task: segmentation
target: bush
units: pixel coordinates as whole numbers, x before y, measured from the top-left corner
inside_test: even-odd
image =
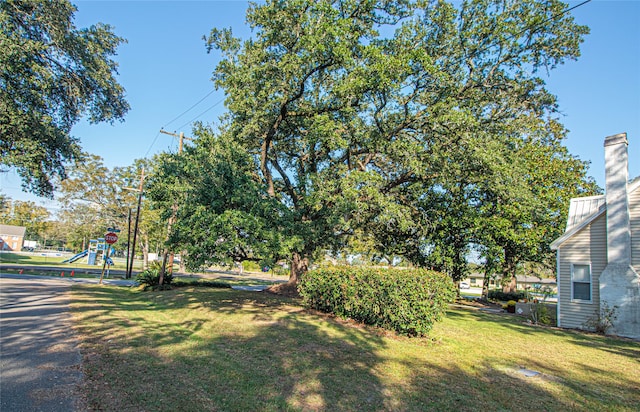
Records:
[[[194,280],[174,279],[172,282],[172,286],[177,287],[200,287],[221,288],[231,288],[230,284],[225,282],[213,280]]]
[[[506,293],[499,290],[493,290],[488,292],[488,299],[498,301],[509,301],[511,300],[518,301],[525,298],[525,292],[518,292]]]
[[[602,334],[606,334],[612,326],[613,327],[614,323],[617,318],[617,312],[618,306],[609,306],[607,302],[603,301],[601,304],[600,311],[596,313],[586,321],[583,323],[583,327],[586,329],[595,331],[597,333]]]
[[[450,278],[444,274],[438,272],[423,270],[381,269],[356,267],[319,269],[306,273],[301,279],[298,289],[305,306],[345,318],[350,318],[363,323],[390,329],[409,336],[422,336],[428,333],[435,322],[441,320],[448,304],[452,302],[456,295],[456,289]]]
[[[136,276],[136,280],[145,290],[152,289],[169,289],[173,280],[173,275],[169,273],[165,273],[163,279],[163,284],[159,285],[160,272],[161,268],[152,267],[140,273]]]
[[[546,304],[535,301],[530,305],[530,313],[529,317],[530,321],[534,324],[551,325],[553,321]]]

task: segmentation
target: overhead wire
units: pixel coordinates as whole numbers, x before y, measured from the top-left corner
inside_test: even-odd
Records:
[[[208,108],[189,121],[182,125],[178,127],[178,129],[182,129],[183,127],[188,125],[190,124],[206,113],[214,108],[225,100],[225,98],[222,98],[213,105]]]
[[[513,39],[523,34],[528,30],[536,29],[543,24],[544,24],[566,14],[571,11],[580,7],[592,1],[590,0],[585,0],[583,2],[571,7],[548,18],[539,23],[529,27],[527,27],[515,34],[507,37],[507,39]]]
[[[208,97],[215,92],[216,89],[212,90],[199,100],[187,109],[161,127],[161,129],[165,129],[169,125],[179,119],[198,105]],[[546,23],[557,18],[592,1],[590,0],[586,0],[563,11],[552,16],[537,25],[539,25]],[[224,97],[214,104],[187,122],[179,126],[177,129],[181,129],[190,124],[206,113],[208,112],[224,101]],[[509,37],[510,38],[514,38],[535,27],[528,27]],[[160,134],[158,131],[151,145],[144,156],[145,158],[151,150]],[[402,87],[403,89],[410,86],[408,85]]]
[[[169,125],[187,113],[194,108],[208,97],[215,92],[215,88],[214,90],[212,90],[199,100],[187,109],[170,121],[163,126],[162,125],[162,129],[164,129]]]
[[[160,132],[158,132],[152,142],[150,146],[147,151],[143,157],[144,158],[146,158],[151,150],[155,144],[160,134]]]
[[[187,109],[161,127],[161,130],[165,129],[169,125],[177,120],[183,116],[194,108],[201,103],[208,97],[213,94],[216,90],[212,90]],[[177,128],[179,129],[192,122],[196,119],[216,106],[225,99],[222,99],[214,104],[214,105],[210,107],[193,119],[187,123]],[[150,152],[157,141],[160,134],[159,131],[154,138],[151,144],[143,157],[146,158]]]
[[[520,36],[528,30],[536,29],[543,24],[544,24],[566,14],[571,11],[576,9],[592,1],[590,0],[585,0],[580,3],[554,15],[532,26],[527,27],[516,33],[510,36],[506,36],[506,40],[510,40]],[[478,53],[482,53],[486,51],[490,46],[486,46],[483,50],[483,44],[481,44]],[[401,87],[401,90],[406,88],[410,86],[410,84]]]

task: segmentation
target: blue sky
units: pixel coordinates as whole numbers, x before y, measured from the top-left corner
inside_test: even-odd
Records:
[[[215,123],[224,109],[222,91],[215,91],[210,77],[220,57],[215,53],[207,54],[202,38],[214,27],[232,27],[235,36],[248,37],[251,31],[245,24],[246,1],[74,1],[78,9],[75,21],[77,28],[100,22],[112,25],[116,34],[127,39],[128,43],[121,45],[116,59],[119,63],[119,80],[126,90],[131,109],[123,123],[91,125],[82,122],[73,128],[73,135],[80,138],[85,150],[103,157],[107,167],[130,165],[134,159],[150,156],[161,151],[177,151],[177,140],[159,132],[161,128],[190,135],[192,120]],[[640,176],[640,0],[617,1],[593,0],[571,12],[577,22],[589,26],[591,31],[582,45],[582,57],[576,61],[571,61],[549,73],[547,88],[558,97],[562,123],[570,130],[566,144],[572,154],[591,162],[590,173],[603,188],[604,184],[603,143],[605,136],[623,132],[629,133],[630,176]],[[12,173],[0,173],[1,192],[16,200],[32,200],[41,205],[54,209],[56,203],[21,192],[19,179]],[[206,96],[204,100],[177,120],[171,121]],[[575,6],[583,1],[569,1],[569,6]]]

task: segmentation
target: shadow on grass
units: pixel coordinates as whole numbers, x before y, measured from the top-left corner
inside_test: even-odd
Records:
[[[0,264],[14,264],[27,263],[32,259],[28,256],[14,253],[0,253]]]
[[[504,365],[504,355],[490,354],[471,363],[457,359],[457,354],[430,340],[387,336],[375,330],[304,310],[297,301],[261,293],[221,290],[210,291],[178,290],[156,293],[142,293],[124,289],[82,286],[75,290],[75,315],[80,319],[84,340],[86,388],[91,405],[98,410],[354,410],[535,410],[596,409],[607,402],[615,409],[616,401],[602,394],[594,398],[598,385],[577,378],[573,380],[557,379],[550,383],[541,378],[524,378]],[[539,335],[564,333],[559,331],[529,328],[514,319],[474,311],[449,311],[448,317],[495,324],[495,332],[517,329],[524,334]],[[620,391],[637,391],[637,383],[620,375],[618,391],[606,382],[601,390],[617,395]],[[546,362],[536,363],[537,354],[521,354],[530,364],[556,376],[567,375],[560,366],[554,371]],[[569,389],[575,397],[558,395],[563,388]]]
[[[623,356],[636,358],[640,364],[640,341],[621,338],[613,339],[609,337],[592,333],[573,331],[569,331],[566,333],[571,333],[573,342],[574,344],[591,348],[596,348],[603,351]]]
[[[479,310],[464,310],[451,310],[447,312],[447,316],[451,318],[472,318],[480,322],[489,322],[504,329],[515,330],[525,335],[540,336],[569,336],[573,344],[585,347],[602,350],[610,353],[625,356],[640,358],[640,343],[636,340],[606,336],[579,330],[572,330],[562,329],[540,325],[533,325],[527,322],[527,318],[516,315],[504,313],[497,314]]]
[[[513,314],[506,313],[494,313],[482,310],[466,309],[459,309],[457,310],[449,310],[446,315],[451,318],[468,319],[472,319],[478,322],[486,322],[490,323],[499,329],[510,330],[516,330],[522,334],[535,336],[547,334],[560,335],[566,333],[566,331],[540,325],[533,325],[529,323],[525,317]]]

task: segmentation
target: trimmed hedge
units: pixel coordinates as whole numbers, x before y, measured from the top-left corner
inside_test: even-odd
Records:
[[[226,282],[214,280],[206,280],[201,279],[195,280],[187,280],[179,278],[172,281],[172,286],[177,287],[193,287],[216,288],[231,288],[230,284]]]
[[[441,320],[448,304],[452,302],[456,295],[455,286],[449,277],[439,272],[416,269],[411,270],[347,267],[343,268],[320,269],[308,272],[301,278],[298,289],[306,307],[333,314],[343,318],[350,318],[363,323],[389,329],[408,336],[422,336],[428,333],[435,322]]]
[[[500,290],[490,290],[487,296],[489,300],[504,301],[508,301],[512,300],[514,301],[518,301],[525,298],[525,292],[518,292],[506,293]]]

